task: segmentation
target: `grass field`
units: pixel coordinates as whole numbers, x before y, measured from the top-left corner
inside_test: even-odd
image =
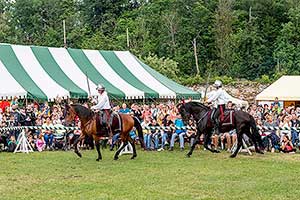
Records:
[[[300,154],[270,154],[249,156],[240,154],[236,159],[230,159],[228,153],[212,154],[206,151],[196,150],[194,155],[190,158],[185,158],[185,152],[173,151],[175,152],[146,152],[139,150],[137,160],[130,160],[128,156],[124,155],[117,161],[113,161],[113,152],[103,150],[103,161],[96,162],[96,151],[83,151],[83,158],[78,158],[72,151],[66,152],[59,151],[24,154],[0,153],[0,199],[99,199],[178,199],[182,200],[187,199],[300,199],[300,183],[299,179],[300,167]]]

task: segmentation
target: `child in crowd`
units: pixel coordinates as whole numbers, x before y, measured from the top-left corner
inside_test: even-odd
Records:
[[[39,133],[38,139],[36,141],[36,145],[37,149],[39,152],[43,151],[45,147],[45,143],[44,138],[42,132],[40,135]]]
[[[8,152],[14,152],[15,148],[17,147],[17,143],[14,135],[11,135],[9,140],[8,143]]]
[[[294,148],[292,143],[291,140],[290,140],[288,135],[283,135],[282,143],[281,144],[280,151],[284,153],[295,153],[296,149]]]

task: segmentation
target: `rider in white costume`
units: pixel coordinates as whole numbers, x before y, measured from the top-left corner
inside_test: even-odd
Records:
[[[107,92],[105,91],[105,87],[103,87],[103,86],[99,84],[96,89],[97,90],[98,90],[99,95],[97,100],[97,104],[91,107],[91,109],[96,110],[110,110],[111,108],[109,98]]]
[[[102,126],[106,126],[108,129],[109,139],[113,138],[112,137],[112,134],[110,126],[110,115],[111,107],[109,98],[107,92],[105,91],[105,87],[100,84],[99,84],[96,89],[98,91],[99,95],[97,99],[97,104],[91,107],[92,110],[98,110],[103,112],[102,119]]]
[[[216,103],[217,107],[217,109],[214,109],[212,113],[212,119],[214,120],[215,132],[216,134],[220,134],[220,125],[219,116],[221,117],[221,121],[223,120],[224,116],[225,106],[229,100],[229,96],[227,92],[222,88],[222,83],[220,80],[216,80],[213,86],[216,88],[216,91],[208,98],[207,103]]]

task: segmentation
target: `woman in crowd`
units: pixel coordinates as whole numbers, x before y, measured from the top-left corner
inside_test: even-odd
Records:
[[[284,153],[295,153],[296,151],[296,149],[294,148],[292,143],[291,140],[290,140],[288,135],[283,135],[282,141],[281,144],[280,151]]]

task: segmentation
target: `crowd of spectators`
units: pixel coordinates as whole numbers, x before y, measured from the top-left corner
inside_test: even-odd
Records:
[[[27,106],[22,106],[18,99],[14,98],[11,102],[5,101],[0,102],[0,127],[15,126],[31,126],[54,127],[62,127],[64,124],[62,102],[58,101],[50,103],[46,102],[42,103],[27,103]],[[139,104],[137,103],[114,105],[113,110],[120,113],[130,114],[136,116],[144,127],[162,126],[175,127],[194,126],[194,121],[190,120],[188,125],[184,123],[173,101],[169,101],[162,103],[155,102],[148,104]],[[267,104],[261,105],[252,104],[247,110],[256,120],[257,125],[264,126],[295,127],[300,127],[300,107],[290,106],[284,107],[276,100],[270,105]],[[173,151],[177,141],[179,142],[179,149],[182,151],[193,143],[196,135],[196,131],[192,129],[187,130],[171,129],[166,130],[150,129],[143,129],[145,148],[146,151],[162,151],[167,149]],[[68,149],[72,148],[72,141],[80,135],[80,130],[68,132],[61,130],[26,130],[27,139],[33,148],[37,151],[60,149]],[[266,150],[273,152],[277,151],[286,152],[295,152],[299,142],[299,133],[295,130],[284,130],[278,131],[260,130]],[[213,148],[230,151],[236,140],[236,133],[233,129],[232,131],[218,135],[213,135],[211,139],[211,144]],[[14,130],[1,134],[6,136],[8,146],[5,148],[9,151],[13,151],[17,144],[17,139],[21,130]],[[114,135],[110,149],[114,150],[114,145],[118,143],[118,135]],[[227,109],[237,109],[232,102],[228,102]],[[92,146],[91,142],[81,141],[80,147],[85,147],[88,143]],[[137,139],[137,135],[134,129],[131,133],[132,138]],[[75,126],[80,127],[80,121],[76,120]],[[200,141],[203,141],[202,136]]]
[[[251,115],[255,118],[257,125],[262,126],[273,127],[277,127],[282,128],[282,130],[261,130],[261,133],[266,149],[272,152],[278,151],[288,153],[294,153],[299,146],[299,132],[300,120],[300,107],[296,106],[293,103],[289,106],[285,106],[281,105],[277,97],[272,104],[268,104],[258,105],[252,104],[248,110]],[[292,130],[291,127],[297,128]]]

